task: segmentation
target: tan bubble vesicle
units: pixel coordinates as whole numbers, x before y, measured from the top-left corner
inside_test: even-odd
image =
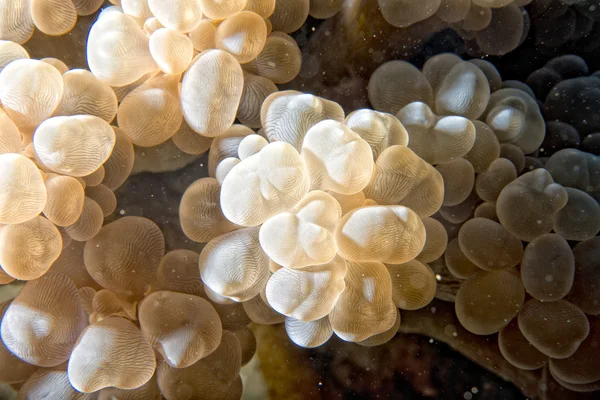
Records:
[[[68,400],[88,400],[89,396],[76,391],[70,384],[66,371],[67,367],[67,362],[53,367],[41,369],[37,371],[22,385],[17,394],[16,399],[21,400],[40,398],[57,398]]]
[[[213,139],[202,136],[193,131],[183,119],[179,130],[173,135],[172,140],[176,147],[187,154],[198,155],[206,153],[211,146]]]
[[[229,17],[242,10],[246,5],[247,0],[233,0],[229,1],[215,0],[200,0],[201,8],[204,15],[211,19],[216,20],[220,20],[225,19]]]
[[[25,280],[31,280],[39,278],[49,270],[52,264],[60,255],[62,248],[62,240],[60,232],[52,223],[42,216],[37,216],[25,223],[4,226],[0,230],[0,264],[5,272],[16,279]]]
[[[23,59],[30,59],[28,52],[22,46],[15,42],[10,40],[0,40],[0,73],[3,68],[11,62],[16,60]]]
[[[488,169],[477,176],[475,184],[475,190],[478,196],[483,200],[489,202],[495,202],[503,189],[509,184],[517,178],[517,172],[512,162],[504,158],[498,158],[490,164]]]
[[[513,50],[519,46],[525,25],[525,23],[521,9],[514,4],[503,3],[508,6],[497,8],[492,6],[491,16],[488,24],[482,29],[475,32],[475,38],[481,51],[488,54],[503,55]],[[486,11],[480,12],[480,24],[487,22]],[[478,5],[487,7],[488,2],[477,1]]]
[[[257,349],[257,341],[255,336],[252,330],[248,327],[244,327],[236,330],[232,332],[239,341],[242,349],[242,366],[248,364],[252,359]]]
[[[296,150],[301,151],[306,133],[319,122],[327,120],[334,120],[341,123],[344,119],[344,111],[337,103],[309,94],[293,91],[281,91],[269,95],[262,104],[260,118],[266,137],[270,142],[283,141],[293,146]]]
[[[93,311],[89,319],[91,323],[93,323],[114,316],[127,317],[124,307],[125,303],[113,292],[109,290],[103,289],[95,294],[92,300],[92,309]]]
[[[257,128],[261,127],[261,107],[266,98],[273,93],[277,92],[278,88],[273,82],[266,78],[244,71],[244,85],[242,95],[239,106],[237,116],[238,120],[243,124],[251,128]]]
[[[428,265],[416,260],[412,260],[403,264],[394,264],[386,265],[391,276],[392,288],[392,297],[395,304],[398,308],[405,310],[415,310],[424,307],[432,301],[435,295],[437,285],[434,273]]]
[[[4,343],[0,339],[0,379],[6,383],[16,383],[23,382],[29,378],[38,368],[38,366],[27,363],[16,356],[8,349]],[[11,302],[10,300],[0,304],[0,318],[1,320],[4,316]]]
[[[72,0],[75,7],[79,16],[87,16],[92,14],[96,12],[102,6],[103,2],[102,0]]]
[[[590,329],[589,321],[584,313],[574,305],[565,300],[561,300],[550,302],[541,302],[535,299],[530,299],[524,305],[518,316],[518,325],[524,336],[540,351],[550,357],[561,359],[573,355],[583,340],[588,336]]]
[[[190,185],[183,194],[179,208],[179,216],[181,228],[187,237],[196,242],[205,243],[223,234],[235,229],[237,227],[226,219],[221,209],[219,201],[221,188],[216,179],[212,178],[201,178]]]
[[[475,121],[470,121],[474,124],[476,132],[475,137],[475,141],[470,151],[463,156],[466,160],[470,161],[473,166],[476,173],[481,173],[488,169],[493,161],[499,158],[500,154],[500,144],[491,128],[483,122],[473,120]]]
[[[396,318],[394,324],[390,329],[381,333],[373,335],[366,339],[362,341],[357,342],[357,344],[362,346],[369,347],[379,346],[388,342],[392,340],[398,331],[401,321],[401,317],[398,309],[396,313]]]
[[[444,256],[445,264],[452,275],[460,279],[467,279],[481,271],[479,267],[470,261],[465,255],[460,248],[457,237],[448,243]]]
[[[253,130],[243,125],[235,124],[222,134],[214,139],[211,144],[208,159],[208,172],[210,177],[216,177],[216,170],[218,165],[224,160],[232,157],[237,158],[239,145],[246,136],[254,134]]]
[[[331,311],[345,288],[344,278],[347,271],[346,261],[340,257],[336,258],[327,264],[299,269],[281,268],[270,277],[266,287],[266,295],[269,305],[279,312],[290,318],[305,322],[318,320],[327,316]]]
[[[345,215],[336,227],[335,236],[338,248],[338,253],[347,260],[358,262],[377,261],[396,264],[405,263],[415,258],[424,247],[426,234],[425,228],[419,216],[409,208],[402,206],[371,206],[356,209]]]
[[[143,294],[154,278],[157,269],[164,254],[165,247],[163,234],[155,223],[145,218],[132,216],[122,218],[104,226],[94,238],[86,243],[84,251],[84,260],[86,268],[93,279],[107,289],[128,295],[138,296]]]
[[[520,330],[516,319],[513,319],[508,325],[501,330],[498,336],[498,344],[500,351],[503,356],[509,363],[518,368],[524,370],[532,370],[539,369],[548,363],[548,357],[535,348],[523,335]]]
[[[12,62],[0,71],[0,98],[4,111],[12,120],[20,130],[30,131],[34,129],[52,114],[60,102],[64,87],[62,77],[59,71],[49,64],[37,60],[21,59]]]
[[[517,146],[513,144],[507,143],[502,143],[500,146],[500,157],[510,160],[514,165],[518,174],[522,172],[525,166],[525,156],[522,150]]]
[[[213,306],[217,311],[221,319],[222,325],[224,330],[234,331],[245,327],[252,322],[251,320],[245,312],[242,303],[231,301],[231,304],[224,304],[214,303]],[[205,286],[206,293],[208,293],[210,289]]]
[[[454,160],[446,163],[436,165],[436,168],[443,178],[444,184],[444,197],[443,206],[452,206],[457,205],[465,201],[473,189],[475,182],[475,173],[472,164],[467,160],[463,158],[458,158]]]
[[[152,35],[152,33],[159,29],[164,28],[164,26],[160,23],[158,19],[154,17],[152,17],[147,19],[144,23],[143,27],[144,33],[145,31],[147,35]]]
[[[366,198],[374,200],[377,204],[400,204],[410,208],[422,217],[433,215],[442,205],[444,193],[443,177],[435,168],[415,154],[412,150],[404,146],[397,145],[389,147],[381,153],[376,161],[373,175],[370,182],[363,191]]]
[[[527,245],[521,264],[521,273],[522,281],[527,292],[538,300],[547,302],[562,299],[571,289],[575,273],[575,263],[573,254],[566,240],[555,234],[546,234],[537,238]]]
[[[49,367],[61,364],[67,360],[80,333],[88,323],[77,289],[69,278],[59,273],[48,272],[41,278],[27,283],[8,308],[2,320],[2,340],[10,351],[24,361],[40,366]]]
[[[217,26],[213,21],[209,20],[201,20],[197,26],[187,34],[191,40],[195,51],[201,52],[209,49],[216,48],[216,43],[215,39]]]
[[[284,322],[285,316],[273,309],[267,301],[263,299],[262,294],[256,296],[249,300],[243,302],[243,306],[244,310],[248,316],[254,323],[264,325],[275,325]]]
[[[427,59],[422,68],[422,74],[426,77],[432,88],[434,94],[436,93],[447,75],[454,66],[461,63],[462,59],[454,53],[442,53]]]
[[[156,70],[157,66],[150,53],[149,47],[149,38],[133,19],[117,10],[109,13],[103,13],[91,28],[87,44],[87,59],[90,70],[96,77],[112,86],[123,86],[131,84],[145,75]],[[147,2],[138,2],[142,5]],[[141,23],[147,19],[143,18]],[[126,12],[125,4],[123,6]]]
[[[0,108],[0,154],[11,153],[20,153],[22,145],[21,139],[21,135],[17,127],[7,115]]]
[[[107,387],[114,387],[124,389],[134,389],[148,382],[154,373],[156,362],[152,348],[138,328],[132,323],[122,317],[111,317],[97,322],[89,326],[83,331],[74,348],[68,363],[68,378],[75,389],[81,392],[88,393]],[[95,358],[90,358],[88,354],[96,354]]]
[[[566,205],[568,200],[568,194],[564,187],[554,182],[549,172],[544,169],[536,169],[523,175],[504,187],[497,200],[497,212],[499,220],[510,233],[521,240],[530,241],[552,230],[555,213]]]
[[[190,250],[179,249],[168,252],[162,259],[156,273],[156,276],[151,286],[151,291],[167,291],[191,294],[202,297],[206,297],[202,282],[198,273],[198,268],[199,254]]]
[[[178,94],[179,86],[179,77],[175,75],[159,75],[152,78],[134,90],[125,97],[119,106],[117,114],[117,119],[119,126],[128,136],[133,144],[142,147],[150,147],[164,143],[176,133],[182,123],[183,117]]]
[[[17,0],[13,1],[0,3],[0,39],[13,41],[19,44],[23,44],[29,40],[33,34],[35,26],[31,14],[29,4],[29,0]]]
[[[54,224],[60,226],[66,226],[71,225],[76,222],[79,218],[83,210],[85,194],[81,184],[73,177],[50,174],[46,178],[45,183],[48,199],[43,211],[44,215]]]
[[[58,259],[51,265],[51,271],[61,273],[69,277],[73,282],[77,288],[90,287],[98,290],[100,287],[90,276],[84,266],[83,253],[85,242],[72,241],[71,243],[64,247]]]
[[[118,0],[122,9],[124,13],[130,17],[141,27],[146,20],[152,16],[152,13],[148,5],[148,1],[138,0]],[[103,15],[101,12],[101,16]]]
[[[490,89],[488,81],[484,73],[476,66],[470,63],[462,62],[454,66],[448,73],[441,83],[435,95],[435,104],[436,112],[442,115],[457,115],[472,119],[477,119],[483,114],[489,101],[490,95]]]
[[[310,0],[277,0],[274,12],[270,17],[274,30],[289,33],[296,31],[302,26],[308,17],[310,5]]]
[[[295,40],[290,36],[282,32],[272,32],[267,39],[262,52],[251,63],[245,64],[245,70],[266,78],[277,84],[283,84],[292,81],[299,73],[301,68],[302,58],[301,52]]]
[[[573,249],[573,253],[575,260],[575,275],[571,292],[568,294],[567,299],[586,313],[592,315],[600,315],[600,277],[597,272],[600,246],[600,237],[596,236],[592,238],[578,243]]]
[[[422,21],[434,15],[440,7],[441,0],[427,0],[420,4],[415,3],[410,0],[401,0],[397,1],[391,0],[378,0],[378,4],[384,19],[393,26],[400,28],[406,28],[420,21]]]
[[[426,263],[434,261],[441,257],[445,252],[448,242],[448,235],[443,225],[432,217],[421,218],[426,232],[426,237],[425,244],[423,248],[416,258],[418,260],[423,263]]]
[[[113,387],[108,387],[99,391],[99,400],[121,399],[126,400],[161,400],[162,396],[159,389],[155,373],[150,380],[143,385],[133,389],[120,389]],[[90,392],[89,396],[94,396],[94,394]]]
[[[462,284],[456,295],[455,310],[461,325],[469,331],[478,335],[488,335],[498,332],[509,323],[512,318],[516,316],[525,299],[525,292],[518,276],[510,271],[483,271],[474,275]]]
[[[442,0],[436,14],[437,17],[446,22],[453,23],[459,22],[465,18],[471,6],[471,0]]]
[[[59,104],[54,113],[54,116],[69,116],[81,114],[93,115],[101,118],[108,122],[112,121],[116,115],[117,111],[117,98],[111,87],[97,78],[87,70],[79,69],[74,69],[63,74],[64,88],[63,95]]]
[[[327,0],[323,1],[317,0],[310,0],[309,15],[315,18],[320,19],[324,19],[331,18],[341,10],[344,4],[344,0]]]
[[[258,227],[242,229],[227,233],[212,240],[202,250],[199,261],[200,274],[204,283],[212,290],[218,294],[239,302],[251,299],[261,291],[269,277],[268,257],[260,247]]]
[[[147,296],[139,305],[139,317],[141,330],[156,350],[164,357],[165,361],[176,368],[184,368],[190,366],[214,351],[221,341],[222,329],[219,315],[207,300],[192,295],[165,291],[158,291]]]
[[[349,114],[344,121],[349,128],[363,138],[371,147],[373,151],[373,157],[376,160],[381,152],[387,148],[394,145],[402,145],[406,146],[408,143],[408,134],[406,130],[395,116],[367,109],[360,109]]]
[[[249,62],[256,58],[263,49],[267,39],[267,28],[264,19],[259,15],[250,11],[243,11],[230,17],[224,21],[218,26],[215,39],[217,48],[227,51],[231,54],[242,64]]]
[[[474,212],[474,218],[486,218],[498,222],[498,218],[496,212],[496,207],[495,203],[489,202],[484,202],[477,207]]]
[[[342,216],[354,209],[361,207],[365,204],[366,199],[364,193],[361,191],[351,195],[345,195],[341,194],[331,191],[326,192],[336,199],[340,205],[342,213]]]
[[[90,186],[86,187],[85,192],[85,196],[96,202],[100,207],[103,213],[104,217],[108,217],[110,215],[116,210],[117,204],[117,199],[113,191],[103,184],[99,184],[99,185],[91,187]]]
[[[66,232],[73,240],[80,241],[86,241],[91,239],[97,235],[101,228],[104,220],[104,214],[102,209],[98,203],[88,197],[85,197],[83,210],[78,220],[71,225],[65,227]]]
[[[2,174],[0,174],[0,224],[16,224],[28,221],[33,218],[41,212],[45,206],[47,199],[47,195],[42,174],[31,160],[26,157],[19,154],[9,153],[5,154],[0,154],[0,170],[2,170]]]
[[[491,91],[494,92],[502,88],[502,78],[499,72],[495,66],[490,62],[486,60],[480,59],[472,59],[467,61],[479,67],[487,78],[490,86]],[[485,15],[484,17],[485,12],[480,13],[480,20],[485,20]],[[472,3],[472,8],[477,8],[477,6]],[[465,18],[465,24],[467,21]]]
[[[545,164],[545,168],[551,173],[553,179],[558,183],[564,186],[576,188],[585,192],[596,198],[600,197],[600,175],[595,172],[600,168],[600,157],[592,154],[575,149],[568,148],[558,151],[549,158]]]
[[[401,109],[396,115],[408,132],[409,138],[408,147],[430,164],[436,164],[448,162],[466,155],[474,145],[476,133],[475,127],[471,121],[463,117],[457,116],[436,116],[427,104],[420,102],[412,102]]]
[[[343,340],[355,342],[364,340],[371,336],[387,331],[394,325],[397,314],[397,310],[392,300],[392,286],[389,274],[385,265],[379,262],[363,262],[357,263],[347,262],[348,272],[345,278],[346,285],[335,306],[329,315],[329,321],[336,335]],[[361,312],[357,313],[358,308]]]
[[[426,77],[418,69],[408,62],[402,61],[390,61],[383,64],[374,71],[369,80],[368,89],[368,94],[369,100],[374,109],[392,114],[395,114],[407,105],[413,102],[422,102],[426,104],[433,104],[433,94],[432,89]]]
[[[243,90],[243,72],[237,60],[228,53],[222,50],[214,49],[200,53],[184,75],[181,87],[181,105],[185,119],[192,129],[203,136],[214,137],[218,136],[230,128],[235,119]]]
[[[159,72],[158,65],[155,70],[145,74],[138,79],[131,83],[126,85],[118,86],[111,86],[117,97],[119,103],[131,92],[156,75]]]
[[[304,138],[302,145],[301,155],[311,179],[311,189],[332,190],[338,193],[350,195],[363,190],[370,180],[373,173],[374,164],[372,150],[369,144],[356,133],[343,123],[332,120],[326,120],[318,123],[309,129]],[[331,152],[332,147],[340,150]]]
[[[184,72],[192,61],[194,50],[192,42],[186,35],[173,29],[165,28],[159,28],[150,35],[149,44],[150,52],[160,69],[167,74],[180,74]]]
[[[273,13],[276,5],[276,0],[248,0],[245,6],[245,10],[251,11],[256,13],[260,15],[261,17],[266,18],[270,17]]]
[[[566,239],[580,241],[589,239],[597,235],[600,230],[600,206],[594,198],[585,192],[574,188],[566,187],[568,198],[566,205],[555,213],[553,227],[554,231]]]
[[[106,121],[98,117],[87,115],[78,115],[74,116],[65,116],[53,117],[43,122],[36,130],[33,141],[34,148],[37,156],[44,166],[56,173],[77,177],[87,176],[98,169],[108,158],[111,154],[115,145],[115,133]]]
[[[105,171],[103,166],[100,166],[100,167],[90,174],[80,178],[81,179],[85,182],[85,188],[98,186],[103,180],[105,176]]]
[[[120,128],[112,127],[116,138],[113,150],[110,156],[103,165],[105,172],[105,176],[101,184],[103,184],[113,191],[120,187],[126,180],[129,176],[133,168],[135,157],[133,145],[127,135]]]
[[[56,0],[30,0],[31,14],[34,23],[39,30],[48,35],[55,36],[63,35],[72,30],[76,23],[77,19],[77,11],[72,1]]]
[[[147,0],[149,9],[152,13],[160,22],[164,26],[170,29],[182,32],[188,32],[194,29],[202,18],[202,0],[178,0],[174,1],[158,0]]]
[[[485,218],[473,218],[462,225],[458,237],[460,248],[468,259],[479,267],[486,270],[501,270],[510,268],[515,266],[520,262],[523,255],[523,247],[521,242],[498,223]]]

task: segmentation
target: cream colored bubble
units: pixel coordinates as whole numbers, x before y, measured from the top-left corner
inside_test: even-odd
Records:
[[[391,276],[392,288],[392,299],[397,307],[404,310],[415,310],[424,307],[432,301],[436,292],[436,278],[433,271],[428,265],[416,260],[412,260],[403,264],[394,264],[386,265]]]
[[[64,87],[62,77],[59,71],[51,65],[37,60],[22,59],[11,62],[0,73],[0,101],[5,112],[21,131],[30,131],[34,129],[52,114],[60,102]]]
[[[192,42],[193,46],[196,51],[201,52],[209,49],[216,48],[216,44],[215,40],[216,36],[216,24],[212,21],[207,19],[205,20],[201,20],[197,26],[193,30],[188,33],[188,35]]]
[[[337,200],[340,205],[342,211],[342,215],[344,215],[350,211],[365,205],[365,201],[366,201],[364,193],[361,191],[354,194],[349,195],[345,195],[341,194],[331,191],[327,191],[327,193]]]
[[[49,272],[40,278],[27,283],[8,308],[2,320],[2,340],[7,348],[21,359],[32,364],[47,367],[58,365],[66,361],[69,357],[79,335],[87,324],[86,316],[77,289],[71,280],[60,273]]]
[[[143,24],[146,20],[152,16],[147,0],[119,0],[120,6],[125,14],[132,18],[139,26],[143,26]],[[104,12],[99,15],[104,17]]]
[[[409,208],[402,206],[371,206],[356,209],[345,215],[336,228],[335,237],[338,247],[338,253],[347,260],[358,262],[377,261],[398,264],[405,263],[415,258],[424,247],[426,234],[424,225],[418,215]]]
[[[39,367],[25,362],[16,356],[6,347],[4,343],[0,340],[0,379],[6,383],[16,383],[23,382],[29,378]],[[6,301],[0,305],[0,319],[4,317],[6,311],[12,301]]]
[[[514,180],[517,178],[517,172],[512,162],[504,158],[499,158],[491,163],[488,169],[477,176],[475,187],[477,194],[482,200],[489,202],[495,202],[503,189]]]
[[[466,155],[474,145],[476,133],[475,127],[472,122],[461,116],[436,116],[426,104],[419,102],[413,102],[404,107],[398,112],[397,116],[407,130],[409,137],[408,147],[412,149],[416,154],[431,164],[437,164],[451,161]]]
[[[60,226],[66,226],[71,225],[76,222],[79,218],[83,210],[85,195],[80,183],[73,177],[50,174],[46,177],[45,184],[48,198],[43,211],[44,215],[54,224]]]
[[[446,230],[442,224],[433,218],[427,217],[422,219],[423,224],[426,232],[426,237],[425,244],[423,248],[416,258],[419,262],[426,263],[434,261],[443,255],[446,249],[448,242],[448,236]]]
[[[332,190],[342,194],[352,194],[361,191],[369,182],[373,173],[374,165],[372,151],[368,143],[344,124],[333,120],[326,120],[318,123],[308,130],[302,144],[301,155],[310,176],[312,189]],[[340,150],[331,152],[332,147]]]
[[[69,382],[66,370],[67,362],[50,368],[39,369],[31,375],[27,381],[22,384],[17,394],[16,399],[21,400],[41,398],[51,398],[71,400],[87,400],[89,397],[80,393],[73,388]]]
[[[140,330],[132,323],[122,317],[111,317],[97,322],[89,326],[83,331],[76,344],[68,364],[68,378],[75,389],[81,392],[88,393],[107,387],[114,387],[124,389],[133,389],[143,385],[153,376],[156,363],[154,352]],[[88,354],[95,354],[95,358],[90,358]]]
[[[243,89],[243,73],[238,61],[228,53],[222,50],[215,49],[202,52],[195,60],[184,75],[181,87],[181,104],[185,120],[194,131],[204,136],[211,137],[218,136],[230,128],[234,121],[240,101]]]
[[[179,77],[175,75],[159,75],[152,78],[134,90],[125,97],[119,106],[117,117],[118,125],[127,135],[133,144],[143,147],[155,146],[163,143],[173,136],[179,128],[183,120],[182,110],[178,93],[179,89]]]
[[[518,276],[509,271],[483,271],[476,274],[463,283],[457,293],[456,297],[455,308],[458,319],[463,327],[469,331],[478,335],[488,335],[498,332],[508,324],[512,318],[516,316],[523,304],[525,297],[525,292]]]
[[[85,196],[96,202],[100,207],[103,213],[104,217],[107,217],[113,213],[116,209],[117,203],[117,199],[113,191],[103,184],[99,184],[99,185],[91,187],[89,186],[85,188]]]
[[[347,269],[345,260],[340,257],[336,257],[329,263],[318,266],[312,266],[300,269],[281,268],[270,277],[266,287],[266,296],[269,303],[275,310],[290,318],[305,322],[318,320],[327,316],[335,305],[345,287],[344,279]]]
[[[117,99],[115,93],[109,85],[101,81],[88,71],[81,69],[74,69],[63,74],[64,90],[63,95],[60,102],[53,115],[56,116],[71,116],[81,114],[93,115],[101,118],[108,122],[112,121],[116,115],[117,109]]]
[[[229,17],[242,10],[246,5],[247,0],[233,0],[229,1],[215,0],[200,0],[201,8],[204,15],[211,19],[216,20],[220,20],[225,19]]]
[[[296,31],[302,26],[308,17],[310,5],[310,0],[277,0],[275,9],[270,18],[274,30],[289,33]]]
[[[97,170],[108,158],[113,150],[116,140],[114,131],[107,122],[98,117],[86,115],[77,115],[75,116],[67,116],[53,117],[45,121],[36,129],[33,141],[34,148],[37,156],[44,166],[54,172],[75,177],[81,177],[86,176]]]
[[[325,120],[334,120],[342,123],[345,114],[342,109],[337,103],[315,96],[295,91],[281,91],[269,95],[264,102],[261,109],[261,123],[268,141],[283,141],[292,145],[296,150],[300,151],[302,147],[305,136],[310,129],[318,123]]]
[[[102,184],[106,185],[110,190],[115,190],[121,186],[127,179],[133,168],[135,157],[133,145],[126,134],[120,128],[112,127],[115,134],[115,145],[110,156],[103,165],[105,171],[105,175]]]
[[[161,259],[164,254],[164,238],[158,226],[147,218],[127,216],[105,225],[95,237],[86,243],[84,251],[84,260],[86,269],[93,279],[107,289],[128,295],[139,296],[146,292],[155,275]]]
[[[150,35],[149,44],[150,53],[157,64],[162,71],[167,74],[182,74],[188,67],[192,60],[194,52],[192,41],[184,34],[173,29],[165,28],[159,28]]]
[[[240,122],[245,125],[252,128],[257,128],[261,127],[261,107],[266,98],[271,94],[277,92],[278,88],[273,82],[266,78],[244,71],[244,86],[238,109],[237,117]]]
[[[421,3],[416,3],[410,0],[378,0],[378,4],[384,19],[390,24],[399,28],[405,28],[424,20],[434,15],[438,10],[442,0],[427,0]]]
[[[231,54],[242,64],[249,62],[256,58],[263,49],[267,39],[267,28],[265,22],[261,16],[251,11],[243,11],[228,18],[218,26],[215,39],[216,47]]]
[[[435,107],[438,114],[445,115],[457,115],[472,119],[477,119],[482,115],[486,108],[490,98],[490,87],[487,78],[480,68],[470,63],[460,62],[448,71],[436,92],[435,99]]]
[[[494,161],[500,157],[500,144],[493,130],[483,122],[474,120],[475,121],[471,121],[475,127],[475,141],[471,149],[471,150],[463,157],[471,163],[476,173],[481,173],[487,170],[492,163]]]
[[[588,336],[590,328],[589,322],[585,314],[579,308],[565,300],[561,300],[550,302],[541,302],[535,299],[530,299],[524,305],[518,316],[518,325],[524,336],[540,351],[550,357],[561,359],[573,355],[583,340]]]
[[[11,153],[20,153],[22,145],[21,139],[21,135],[17,127],[7,115],[0,108],[0,154]]]
[[[318,347],[328,341],[333,334],[333,330],[328,318],[325,317],[318,320],[306,322],[301,321],[290,318],[286,318],[285,323],[285,329],[288,336],[294,343],[301,347],[310,348]]]
[[[437,92],[443,81],[450,71],[454,66],[461,63],[462,59],[454,53],[442,53],[429,58],[424,64],[422,70],[423,75],[426,77],[435,95]]]
[[[42,174],[31,160],[26,157],[19,154],[9,153],[5,154],[0,154],[0,170],[2,170],[2,174],[0,174],[0,224],[16,224],[28,221],[33,218],[41,212],[45,206],[47,199],[47,195]]]
[[[381,333],[373,335],[366,339],[362,341],[357,342],[357,344],[363,346],[368,347],[372,347],[379,346],[388,342],[392,340],[398,332],[401,321],[401,317],[398,309],[396,312],[396,318],[394,324],[390,329]]]
[[[444,197],[443,206],[452,206],[457,205],[465,201],[473,189],[475,182],[475,173],[472,164],[467,160],[463,158],[459,158],[446,163],[436,165],[436,168],[443,178],[444,182]]]
[[[179,208],[179,214],[180,224],[185,235],[192,240],[201,243],[205,243],[223,234],[235,229],[235,225],[228,221],[223,214],[219,202],[221,189],[219,184],[215,178],[201,178],[190,185],[183,194]]]
[[[257,226],[278,213],[292,207],[300,201],[308,191],[310,183],[306,169],[300,156],[292,146],[284,142],[275,142],[266,146],[258,153],[244,160],[233,168],[224,180],[221,190],[221,206],[225,217],[235,224],[243,226]]]
[[[221,296],[227,297],[235,301],[246,301],[257,295],[266,283],[269,277],[268,257],[260,248],[258,227],[242,229],[227,233],[212,240],[206,245],[201,253],[199,263],[202,280],[209,288]]]
[[[22,59],[26,59],[30,58],[28,52],[20,45],[10,40],[0,40],[0,71],[11,62],[17,60]]]
[[[19,44],[23,44],[29,40],[33,34],[35,26],[31,14],[29,4],[29,0],[17,0],[13,1],[0,3],[0,39],[13,41]]]
[[[392,287],[390,277],[384,264],[377,262],[363,262],[359,263],[347,262],[348,272],[345,278],[346,287],[340,296],[329,316],[329,321],[336,335],[346,341],[358,342],[366,339],[371,336],[387,331],[393,326],[396,320],[397,310],[392,300]],[[361,312],[357,313],[358,308]]]
[[[149,73],[155,71],[157,67],[150,53],[148,37],[135,20],[120,12],[116,11],[108,13],[103,13],[90,30],[87,45],[87,59],[90,70],[96,77],[112,86],[124,86],[132,83]],[[143,24],[147,17],[139,21]],[[138,2],[144,4],[147,2]]]
[[[53,263],[60,255],[62,248],[62,240],[60,232],[51,222],[40,216],[38,216],[28,221],[23,223],[4,226],[0,231],[0,264],[5,272],[16,279],[25,280],[37,279],[48,271]]]
[[[188,367],[213,352],[221,342],[222,328],[218,314],[208,301],[196,296],[166,291],[158,291],[149,295],[140,303],[139,312],[140,328],[146,337],[157,351],[164,357],[165,361],[176,368],[183,368]]]
[[[443,179],[440,173],[432,166],[418,156],[408,147],[397,145],[389,147],[381,153],[376,162],[372,178],[370,182],[363,191],[366,198],[374,200],[377,204],[400,204],[410,208],[421,216],[429,216],[435,213],[442,205],[444,193]]]
[[[55,36],[64,35],[73,29],[77,20],[77,11],[72,1],[56,0],[30,0],[30,4],[31,16],[35,25],[39,30],[48,35]]]
[[[241,161],[257,153],[268,144],[265,138],[259,135],[254,134],[245,137],[240,143],[238,150],[238,155]]]
[[[498,344],[500,351],[503,356],[509,363],[518,368],[524,370],[534,370],[543,367],[548,361],[548,357],[535,348],[522,334],[515,318],[509,324],[500,331],[498,338]]]
[[[232,157],[237,158],[239,145],[245,136],[254,134],[253,130],[243,125],[235,124],[221,135],[215,138],[211,144],[208,159],[208,172],[210,177],[216,177],[216,171],[217,167],[224,159]]]
[[[499,220],[510,233],[521,240],[530,241],[552,230],[555,213],[566,205],[568,200],[568,194],[564,187],[554,182],[549,172],[544,169],[537,169],[522,175],[504,188],[497,199],[497,212]]]
[[[229,157],[221,161],[217,167],[215,174],[217,182],[222,186],[226,177],[233,168],[242,161],[237,158],[233,157]]]
[[[433,94],[432,89],[426,77],[416,67],[404,61],[396,61],[387,62],[383,64],[374,71],[370,78],[368,88],[368,95],[371,105],[378,111],[395,114],[407,105],[413,102],[422,102],[426,104],[433,104]]]
[[[265,19],[269,17],[273,14],[276,4],[276,0],[247,0],[246,4],[245,9],[246,10],[254,12],[258,14]]]
[[[159,29],[164,28],[164,26],[160,23],[158,19],[154,17],[150,17],[152,18],[149,18],[144,22],[143,29],[146,34],[150,36],[152,35],[152,33]]]
[[[167,28],[182,32],[188,32],[194,29],[202,19],[202,0],[178,0],[174,1],[156,0],[147,0],[149,9],[156,18]]]
[[[282,32],[272,32],[267,38],[262,52],[251,62],[245,65],[246,70],[270,80],[276,84],[283,84],[292,81],[299,73],[301,68],[302,58],[301,52],[295,40],[290,36]]]
[[[380,153],[388,147],[395,145],[402,145],[406,146],[408,143],[408,134],[406,130],[396,117],[390,114],[378,112],[373,110],[365,109],[360,109],[349,114],[344,121],[347,126],[363,138],[371,147],[373,151],[373,156],[376,161]]]

